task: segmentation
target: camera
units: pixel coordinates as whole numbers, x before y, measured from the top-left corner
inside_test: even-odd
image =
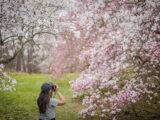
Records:
[[[56,91],[56,85],[53,84],[52,86],[52,90],[55,91]]]
[[[51,82],[49,82],[50,85],[52,90],[55,91],[56,91],[56,85]]]

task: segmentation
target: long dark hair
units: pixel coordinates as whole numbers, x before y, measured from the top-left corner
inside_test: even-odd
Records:
[[[37,102],[39,109],[40,113],[45,113],[47,108],[47,106],[45,106],[49,103],[50,99],[50,96],[49,91],[41,91],[41,92],[38,98]]]

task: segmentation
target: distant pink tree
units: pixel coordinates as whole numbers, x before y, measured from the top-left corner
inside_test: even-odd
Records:
[[[91,47],[82,51],[80,55],[80,59],[82,62],[87,59],[89,66],[81,74],[79,78],[75,80],[70,83],[74,94],[73,97],[82,97],[83,99],[82,104],[87,107],[80,112],[84,117],[93,117],[97,119],[112,118],[112,119],[118,117],[123,110],[129,108],[130,105],[137,116],[137,114],[134,105],[142,100],[147,105],[153,108],[153,98],[156,103],[160,102],[158,98],[160,95],[159,88],[160,90],[160,20],[160,11],[159,13],[160,2],[155,0],[137,1],[139,0],[115,0],[111,1],[101,0],[98,1],[94,0],[77,0],[75,4],[77,8],[76,15],[79,16],[81,23],[80,25],[86,28],[90,31],[84,35],[94,36],[96,32],[96,41],[91,44]],[[91,32],[92,29],[95,32]]]
[[[87,43],[86,44],[86,40],[83,40],[75,37],[74,33],[69,31],[64,31],[64,33],[61,37],[61,42],[59,42],[59,43],[55,49],[54,53],[55,53],[53,57],[52,58],[52,64],[50,68],[52,73],[52,75],[62,74],[67,73],[79,72],[83,70],[86,64],[84,63],[80,63],[79,59],[79,55],[82,50],[83,50]]]
[[[62,22],[68,22],[73,24],[71,26],[67,26],[63,31],[60,32],[62,33],[61,36],[57,39],[59,39],[59,43],[55,49],[54,53],[55,53],[52,60],[52,64],[50,68],[51,68],[52,75],[62,74],[72,72],[79,72],[83,70],[88,66],[88,62],[87,60],[82,62],[79,60],[79,56],[82,51],[86,50],[90,47],[93,42],[97,40],[97,31],[95,30],[93,25],[91,30],[91,28],[87,29],[86,27],[81,26],[81,22],[79,18],[79,16],[77,16],[72,12],[68,12],[66,16],[62,19]],[[86,24],[88,24],[88,21],[86,21]],[[88,34],[91,32],[93,34]]]

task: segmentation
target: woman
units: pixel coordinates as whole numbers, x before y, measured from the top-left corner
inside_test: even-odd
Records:
[[[49,82],[51,83],[44,83],[41,87],[41,92],[37,100],[37,102],[39,109],[40,113],[40,117],[39,120],[55,120],[56,115],[56,111],[55,108],[58,104],[58,106],[60,105],[64,105],[65,103],[65,99],[61,93],[60,94],[59,88],[58,86],[53,84],[54,83]],[[55,92],[57,93],[59,99],[58,100],[54,98],[52,98],[52,93]]]

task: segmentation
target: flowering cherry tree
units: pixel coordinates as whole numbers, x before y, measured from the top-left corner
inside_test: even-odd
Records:
[[[3,72],[4,65],[8,64],[9,63],[14,60],[19,53],[24,49],[31,45],[33,50],[33,47],[38,46],[39,42],[38,41],[42,34],[47,34],[53,37],[54,38],[58,32],[54,29],[57,29],[58,25],[59,24],[55,25],[54,23],[58,23],[57,19],[59,10],[62,9],[63,3],[64,2],[58,2],[50,0],[43,1],[39,0],[34,1],[30,0],[24,1],[26,0],[2,0],[0,6],[1,6],[0,13],[0,23],[1,21],[0,28],[0,62],[1,68],[0,75],[1,73],[0,81],[0,85],[2,85],[2,90],[3,88],[3,82],[4,84],[6,79],[9,82],[11,82],[10,77],[7,77],[6,73]]]
[[[93,39],[96,37],[96,41],[91,44],[91,47],[82,51],[80,57],[81,62],[88,60],[89,67],[84,70],[81,74],[79,78],[75,80],[70,83],[74,94],[73,97],[83,97],[82,104],[87,107],[80,112],[84,117],[93,117],[97,119],[111,118],[115,118],[122,113],[125,108],[131,108],[136,116],[137,113],[133,105],[143,100],[146,103],[144,104],[152,106],[153,98],[157,104],[160,101],[158,97],[160,95],[159,91],[160,87],[160,22],[160,15],[159,11],[160,3],[158,0],[147,0],[143,1],[135,0],[115,0],[111,1],[101,0],[98,1],[94,0],[77,0],[75,4],[77,8],[76,14],[83,17],[79,17],[79,25],[85,26],[89,32],[84,35],[88,36],[92,36],[96,35]],[[94,28],[94,33],[90,32]]]
[[[50,0],[44,2],[42,1],[32,1],[16,0],[12,1],[8,0],[3,0],[1,6],[1,14],[2,12],[1,23],[2,23],[0,27],[1,27],[0,34],[1,56],[0,63],[6,64],[8,63],[15,58],[15,57],[21,50],[26,44],[30,43],[35,44],[38,40],[37,38],[42,34],[49,34],[55,36],[56,32],[55,29],[57,29],[57,26],[53,24],[56,20],[58,15],[55,15],[58,13],[56,13],[61,7],[61,5],[55,3]]]

